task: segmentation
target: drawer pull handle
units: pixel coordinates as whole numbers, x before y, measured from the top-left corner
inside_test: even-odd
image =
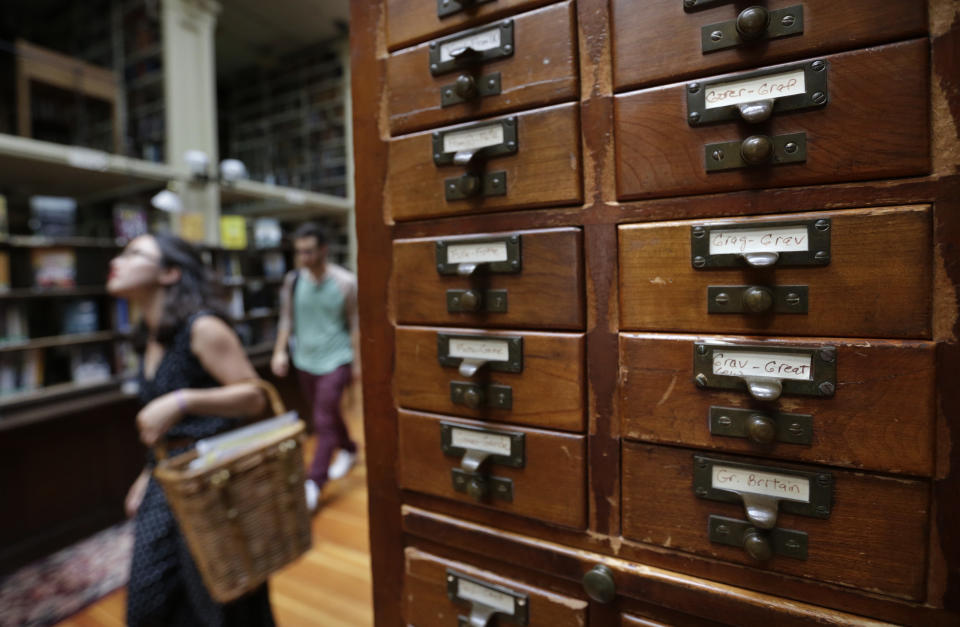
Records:
[[[804,532],[781,528],[775,528],[768,531],[758,530],[746,521],[715,515],[709,515],[709,537],[711,542],[741,548],[752,558],[760,562],[766,562],[775,555],[800,560],[808,560],[808,535]]]
[[[761,6],[753,6],[742,10],[736,19],[736,29],[745,40],[756,40],[763,36],[767,31],[770,20],[770,15],[768,10]]]
[[[704,145],[705,157],[705,171],[716,172],[748,167],[771,166],[805,162],[807,155],[806,133],[792,133],[778,136],[754,135],[742,140],[708,144]]]
[[[459,366],[459,373],[463,376],[469,378],[474,376],[480,368],[484,366],[488,362],[485,360],[470,358],[463,358]]]
[[[771,529],[776,526],[779,503],[778,497],[742,492],[740,494],[742,499],[747,517],[752,524],[761,529]]]
[[[748,265],[759,268],[766,267],[770,267],[776,264],[780,257],[779,252],[755,252],[743,254],[742,257]]]
[[[742,119],[749,123],[758,123],[766,121],[770,118],[773,112],[774,100],[769,99],[754,102],[742,103],[738,105],[738,110]]]
[[[768,11],[764,6],[751,6],[741,11],[734,20],[704,25],[701,29],[701,52],[705,54],[740,46],[755,45],[762,41],[768,41],[785,37],[799,35],[804,32],[803,5],[797,5]]]
[[[595,566],[583,576],[582,583],[587,595],[592,599],[600,603],[610,603],[616,596],[616,588],[612,570],[606,565],[600,564]]]
[[[783,389],[782,380],[773,378],[762,378],[744,377],[749,393],[756,399],[762,401],[774,401],[780,398]]]
[[[707,310],[709,314],[807,314],[809,309],[809,287],[801,285],[748,286],[707,286]]]
[[[483,385],[475,383],[450,381],[450,397],[452,404],[461,405],[475,410],[484,407],[493,409],[512,410],[512,390],[510,386],[498,384],[489,384]]]
[[[472,10],[476,5],[492,1],[493,0],[437,0],[437,18],[443,18],[459,12]]]
[[[475,313],[479,312],[490,313],[507,313],[507,290],[451,289],[446,292],[447,313]],[[473,267],[467,276],[474,273],[476,264],[469,264]]]
[[[813,419],[812,415],[778,412],[758,412],[751,409],[711,406],[709,412],[710,432],[713,436],[744,438],[764,447],[778,442],[788,444],[811,445],[813,433]]]
[[[740,152],[745,163],[752,166],[761,165],[769,162],[773,154],[773,144],[770,138],[764,135],[754,135],[742,140]]]
[[[472,75],[464,73],[458,76],[454,84],[454,91],[462,100],[471,100],[477,97],[478,91],[475,79]]]

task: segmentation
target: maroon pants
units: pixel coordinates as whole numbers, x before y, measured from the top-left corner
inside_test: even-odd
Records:
[[[301,390],[312,409],[316,447],[309,475],[320,487],[327,482],[328,468],[334,453],[341,448],[351,453],[356,453],[357,446],[350,438],[345,425],[340,407],[342,394],[351,379],[351,364],[346,364],[329,373],[322,375],[315,375],[301,370],[297,370]]]

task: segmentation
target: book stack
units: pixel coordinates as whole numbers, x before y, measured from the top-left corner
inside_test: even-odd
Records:
[[[229,215],[220,217],[220,231],[221,247],[233,250],[243,250],[247,248],[247,230],[245,218],[241,216]]]
[[[75,235],[77,202],[74,198],[47,196],[32,196],[29,201],[30,207],[30,218],[28,223],[34,234],[49,237],[67,237]]]
[[[31,250],[31,260],[33,269],[34,283],[37,287],[50,288],[67,288],[76,286],[76,255],[74,249],[64,248],[38,248]]]

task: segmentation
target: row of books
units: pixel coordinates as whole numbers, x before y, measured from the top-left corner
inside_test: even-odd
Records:
[[[112,377],[112,369],[107,348],[101,345],[81,345],[83,346],[60,347],[53,349],[34,349],[0,354],[0,397],[16,394],[35,391],[45,386],[60,383],[70,383],[78,385],[88,385],[110,381]],[[124,361],[120,362],[120,371],[129,374],[136,372],[136,357],[129,348],[129,357],[123,357]],[[66,368],[68,379],[62,376],[48,376],[48,368],[61,369]]]

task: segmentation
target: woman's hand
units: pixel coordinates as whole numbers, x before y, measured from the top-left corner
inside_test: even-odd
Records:
[[[141,441],[150,448],[175,424],[182,418],[181,404],[177,398],[177,394],[184,394],[179,390],[158,397],[146,405],[138,414],[136,419]]]
[[[289,369],[289,357],[286,351],[281,349],[273,352],[270,364],[272,373],[276,376],[280,378],[287,376]]]
[[[143,499],[149,481],[150,475],[149,470],[144,469],[129,489],[125,499],[125,512],[127,516],[132,518],[136,513]]]

